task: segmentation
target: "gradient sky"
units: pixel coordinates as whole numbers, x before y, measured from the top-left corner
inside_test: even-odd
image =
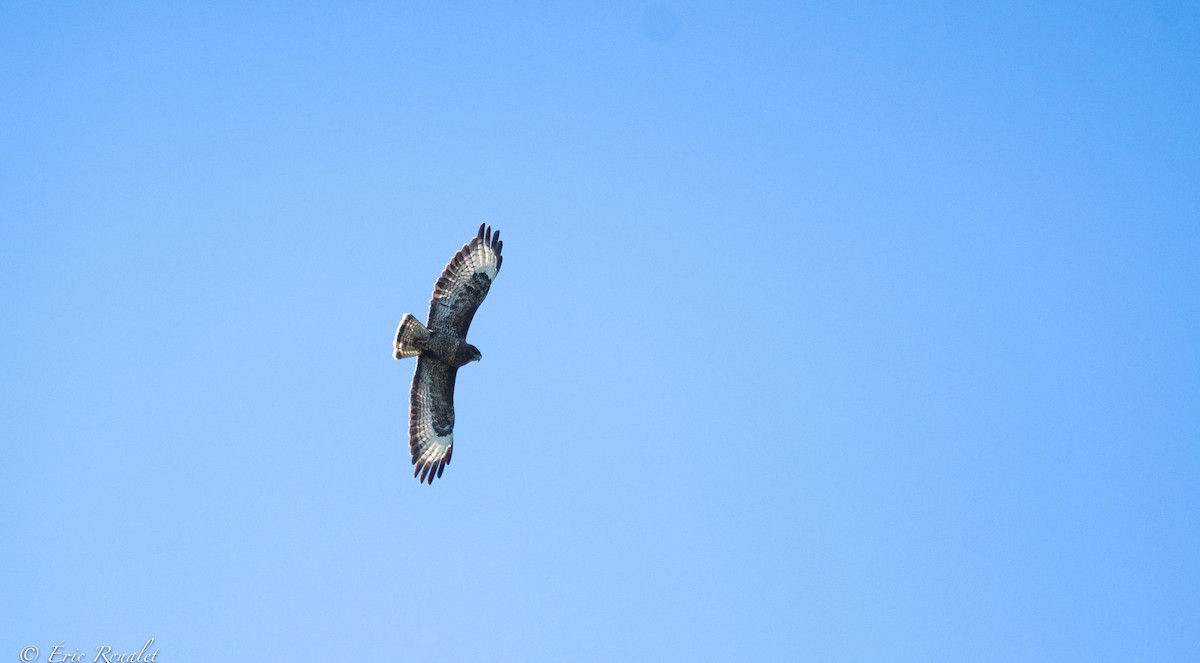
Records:
[[[6,472],[0,499],[0,660],[17,660],[22,648],[135,651],[153,636],[160,660],[617,661],[1184,661],[1200,657],[1200,10],[1198,2],[1047,3],[992,3],[331,3],[0,3],[0,464]],[[424,316],[437,273],[484,220],[503,230],[505,266],[469,332],[485,359],[459,373],[455,461],[431,488],[410,478],[406,398],[414,363],[392,361],[390,341],[403,312]]]

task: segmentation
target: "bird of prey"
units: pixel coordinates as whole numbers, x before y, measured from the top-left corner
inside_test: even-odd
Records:
[[[410,394],[410,448],[415,477],[430,484],[441,476],[452,455],[454,416],[453,393],[458,369],[468,363],[482,358],[476,347],[466,342],[467,331],[476,311],[486,296],[502,264],[500,233],[482,223],[477,235],[450,260],[435,285],[426,325],[407,312],[397,328],[394,344],[394,359],[418,356]]]

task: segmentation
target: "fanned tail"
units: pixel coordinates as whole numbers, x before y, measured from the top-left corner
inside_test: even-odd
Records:
[[[399,324],[394,343],[394,358],[399,359],[418,355],[426,348],[430,335],[428,329],[418,320],[410,314],[406,313]]]

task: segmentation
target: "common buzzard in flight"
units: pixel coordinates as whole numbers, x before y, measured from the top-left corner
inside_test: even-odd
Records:
[[[416,478],[430,484],[441,475],[452,456],[454,416],[453,395],[457,370],[469,362],[482,359],[478,348],[466,342],[467,331],[476,311],[486,296],[502,264],[500,231],[493,233],[491,227],[481,224],[478,234],[452,258],[435,284],[426,325],[407,312],[398,327],[394,343],[394,359],[418,356],[410,397],[410,450]]]

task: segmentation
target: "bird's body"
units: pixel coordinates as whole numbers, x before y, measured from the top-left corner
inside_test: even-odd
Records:
[[[427,351],[434,358],[452,367],[458,368],[470,362],[482,358],[477,356],[477,350],[471,345],[460,339],[448,335],[437,333],[431,333]]]
[[[453,394],[458,368],[482,358],[476,347],[466,342],[466,334],[475,312],[486,296],[502,262],[500,234],[481,224],[478,235],[452,258],[435,285],[427,325],[422,325],[412,314],[405,314],[397,330],[394,345],[394,359],[418,356],[410,394],[410,450],[415,468],[413,476],[430,483],[442,474],[452,455],[454,418]]]

